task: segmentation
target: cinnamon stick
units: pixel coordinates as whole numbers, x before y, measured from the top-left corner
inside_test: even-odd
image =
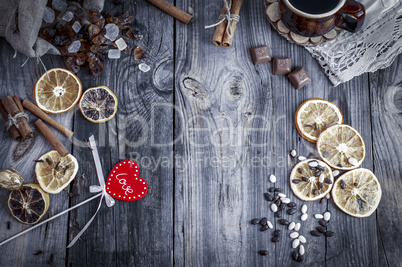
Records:
[[[14,96],[12,97],[14,101],[18,107],[20,111],[20,112],[24,112],[23,106],[22,106],[20,97],[18,96]]]
[[[70,138],[72,137],[74,133],[70,130],[64,126],[59,123],[51,117],[41,110],[41,109],[31,102],[29,100],[25,99],[22,104],[25,108],[38,117],[62,133],[67,137]]]
[[[231,37],[230,37],[226,34],[223,35],[223,39],[222,43],[223,47],[230,47],[232,44],[237,23],[237,21],[236,20],[232,20],[230,25],[231,29],[231,33],[232,33]],[[231,14],[239,15],[240,11],[242,5],[244,0],[233,0],[231,10]]]
[[[222,44],[223,39],[227,25],[227,20],[225,20],[217,26],[215,32],[213,36],[212,41],[216,46],[221,46]],[[222,10],[221,14],[226,14],[227,12],[225,5],[224,6]]]
[[[41,119],[38,119],[35,123],[36,128],[38,129],[51,144],[58,152],[62,157],[63,157],[69,154],[69,152],[66,148],[61,142],[55,135],[45,124]]]
[[[180,21],[186,24],[188,24],[192,18],[192,15],[189,14],[171,4],[164,0],[146,0],[157,7],[166,13],[170,15]]]
[[[9,131],[13,139],[20,142],[22,141],[22,137],[20,133],[16,127],[17,126],[13,125],[9,128]],[[0,111],[1,115],[6,122],[8,121],[8,115],[7,111],[6,111],[4,106],[0,100]]]
[[[17,119],[17,123],[19,127],[17,128],[21,135],[23,140],[25,140],[33,137],[33,133],[28,123],[28,121],[25,117],[21,117]],[[7,96],[2,99],[2,103],[7,113],[14,117],[17,114],[21,112],[11,96]]]

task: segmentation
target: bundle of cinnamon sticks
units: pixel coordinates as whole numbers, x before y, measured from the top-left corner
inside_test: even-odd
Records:
[[[24,110],[20,100],[19,96],[10,97],[12,96],[5,96],[0,102],[0,111],[1,115],[6,122],[11,120],[9,129],[8,129],[14,140],[21,142],[23,142],[33,137],[33,132],[30,126],[26,117],[21,116],[17,116],[19,118],[16,118],[16,114],[24,113]],[[11,122],[15,117],[16,123]]]
[[[231,20],[230,23],[231,37],[226,30],[228,22],[229,21],[225,20],[217,26],[215,32],[213,36],[212,42],[217,46],[230,47],[232,44],[236,27],[236,26],[238,22],[237,20]],[[230,10],[230,14],[235,15],[239,15],[240,11],[242,5],[244,0],[226,0],[227,2],[231,1],[232,3]],[[224,15],[228,13],[225,5],[224,4],[221,14]]]

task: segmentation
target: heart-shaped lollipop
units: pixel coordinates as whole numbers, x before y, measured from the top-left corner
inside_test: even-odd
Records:
[[[146,182],[143,178],[138,177],[139,171],[138,165],[134,161],[126,160],[122,161],[115,165],[108,177],[106,185],[106,192],[111,196],[116,199],[127,201],[134,201],[140,199],[145,196],[148,190],[148,186]]]

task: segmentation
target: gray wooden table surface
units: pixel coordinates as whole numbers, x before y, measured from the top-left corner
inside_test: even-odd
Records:
[[[333,87],[316,61],[302,48],[288,42],[271,29],[264,12],[264,1],[248,1],[244,4],[232,49],[214,47],[211,41],[214,30],[203,27],[214,22],[221,11],[221,1],[170,1],[182,9],[194,8],[194,17],[188,26],[176,21],[147,2],[138,0],[117,7],[106,1],[105,9],[117,14],[127,11],[136,17],[135,23],[146,35],[139,43],[145,47],[149,55],[145,62],[153,68],[148,73],[138,71],[138,63],[125,53],[120,60],[110,60],[104,65],[105,72],[95,79],[84,69],[78,75],[85,89],[104,84],[114,91],[120,103],[116,117],[107,123],[96,125],[85,120],[77,108],[54,118],[75,132],[74,143],[56,133],[80,163],[79,175],[67,190],[51,197],[51,205],[46,216],[51,216],[92,196],[87,189],[97,182],[91,151],[81,144],[93,133],[97,139],[104,171],[108,173],[119,160],[130,159],[139,163],[141,176],[148,182],[149,192],[142,200],[134,202],[119,201],[111,208],[103,206],[89,228],[71,249],[65,248],[95,212],[99,202],[95,200],[1,247],[0,266],[11,266],[158,266],[402,266],[402,194],[401,172],[402,165],[402,55],[387,69],[360,76],[337,87]],[[283,226],[279,225],[263,196],[270,184],[268,176],[274,173],[278,179],[276,184],[300,206],[304,203],[293,195],[288,184],[289,174],[296,161],[289,156],[289,151],[296,148],[300,155],[317,155],[314,145],[300,137],[294,125],[294,113],[301,102],[312,97],[324,98],[337,104],[344,115],[345,122],[358,130],[365,140],[367,153],[363,166],[374,171],[382,185],[383,197],[378,209],[371,217],[362,219],[350,217],[337,209],[332,201],[307,203],[309,218],[303,223],[300,232],[307,237],[305,260],[300,265],[291,259],[291,240]],[[44,71],[32,58],[23,68],[26,57],[20,54],[13,58],[14,51],[5,40],[0,39],[0,96],[14,95],[33,100],[33,85]],[[53,148],[40,134],[25,144],[14,143],[6,130],[0,130],[0,167],[19,169],[27,182],[35,182],[33,160]],[[301,90],[295,90],[285,76],[272,76],[272,64],[252,65],[249,48],[268,44],[272,57],[291,57],[293,67],[304,66],[313,82]],[[0,190],[0,241],[30,227],[19,223],[11,216],[7,206],[8,191]],[[323,212],[327,209],[332,212],[330,227],[337,235],[328,239],[312,237],[309,233],[317,224],[312,214]],[[267,216],[276,228],[285,231],[279,243],[270,242],[273,231],[260,232],[259,228],[250,224],[252,218]],[[47,68],[64,67],[62,57],[44,55],[43,61]],[[284,218],[299,221],[300,211]],[[268,256],[257,255],[260,249],[269,250]],[[32,124],[37,119],[33,115],[29,118]]]

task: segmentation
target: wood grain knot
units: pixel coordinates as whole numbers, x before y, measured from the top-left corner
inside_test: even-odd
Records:
[[[402,84],[400,84],[396,86],[392,86],[387,89],[384,95],[384,103],[386,110],[392,114],[398,114],[402,113]]]
[[[188,77],[186,78],[184,78],[182,82],[185,88],[190,92],[193,97],[198,98],[204,100],[209,98],[209,93],[207,89],[198,81],[192,78]]]
[[[22,143],[17,142],[12,152],[11,158],[13,162],[16,162],[23,158],[32,148],[34,145],[36,140],[37,134],[34,134],[34,138],[29,139],[26,141]]]
[[[228,91],[230,96],[233,100],[239,99],[241,96],[243,92],[243,88],[242,77],[236,76],[230,82],[228,87]]]
[[[159,91],[164,92],[173,92],[173,79],[172,70],[174,69],[173,64],[173,60],[171,59],[166,59],[158,64],[155,68],[155,70],[153,74],[153,80],[156,87]]]

